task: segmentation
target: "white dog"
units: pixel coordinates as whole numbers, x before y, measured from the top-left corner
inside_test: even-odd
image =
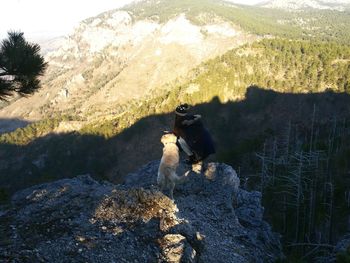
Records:
[[[176,183],[183,182],[187,175],[189,171],[184,174],[186,175],[179,177],[176,172],[177,168],[179,164],[179,150],[176,144],[177,138],[174,134],[170,133],[162,136],[160,141],[164,144],[163,150],[163,154],[160,163],[159,167],[158,172],[157,182],[160,187],[162,191],[167,187],[170,191],[170,198],[173,199],[173,191]]]

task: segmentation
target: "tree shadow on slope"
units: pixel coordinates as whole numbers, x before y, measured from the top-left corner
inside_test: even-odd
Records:
[[[50,134],[37,139],[25,146],[6,144],[0,145],[0,187],[10,193],[16,190],[39,183],[84,174],[90,174],[96,178],[109,180],[115,183],[121,182],[127,174],[134,171],[151,160],[160,159],[162,152],[160,138],[164,130],[171,130],[174,122],[174,112],[164,114],[154,115],[143,118],[130,127],[114,137],[107,139],[100,136],[90,135],[80,135],[76,133],[60,134]],[[205,124],[213,136],[217,149],[216,160],[230,164],[242,174],[252,174],[258,171],[259,167],[255,153],[261,150],[265,140],[282,133],[289,122],[297,123],[307,137],[315,105],[317,109],[316,117],[318,122],[326,122],[336,116],[340,119],[348,119],[350,115],[350,98],[349,94],[328,92],[313,94],[298,94],[280,93],[255,87],[248,87],[246,97],[243,101],[222,103],[218,98],[213,98],[210,102],[193,106],[191,112],[201,114]]]

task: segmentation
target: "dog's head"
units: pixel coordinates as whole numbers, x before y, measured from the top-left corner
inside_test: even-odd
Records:
[[[177,137],[172,133],[166,133],[168,134],[164,134],[161,138],[161,141],[163,145],[167,144],[168,143],[176,143],[177,139]]]

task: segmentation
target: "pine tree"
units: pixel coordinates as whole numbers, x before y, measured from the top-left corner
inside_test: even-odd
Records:
[[[37,44],[28,43],[25,39],[22,32],[8,32],[8,39],[2,40],[0,47],[0,100],[4,100],[9,97],[17,93],[23,96],[30,95],[40,88],[40,82],[39,77],[43,75],[46,68],[47,64],[44,60],[43,56],[39,54],[40,50],[40,46]]]

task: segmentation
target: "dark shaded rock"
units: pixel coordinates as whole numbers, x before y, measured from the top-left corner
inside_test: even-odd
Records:
[[[333,249],[331,251],[331,247],[327,248],[329,249],[327,250],[332,252],[325,255],[327,256],[319,257],[317,260],[318,263],[326,263],[339,262],[343,263],[350,262],[350,233],[347,233],[339,239],[339,240]]]
[[[273,233],[269,225],[262,219],[263,209],[260,204],[261,195],[257,192],[249,192],[239,189],[239,180],[232,167],[222,164],[211,163],[206,166],[203,173],[189,172],[186,182],[176,186],[174,194],[175,202],[157,190],[156,179],[159,162],[152,162],[137,172],[129,175],[123,185],[115,185],[97,182],[87,175],[57,181],[32,187],[16,193],[12,198],[12,207],[4,213],[0,214],[1,228],[7,231],[0,240],[0,261],[11,262],[272,262],[282,256],[279,236]],[[188,167],[180,166],[179,173],[184,173]]]

